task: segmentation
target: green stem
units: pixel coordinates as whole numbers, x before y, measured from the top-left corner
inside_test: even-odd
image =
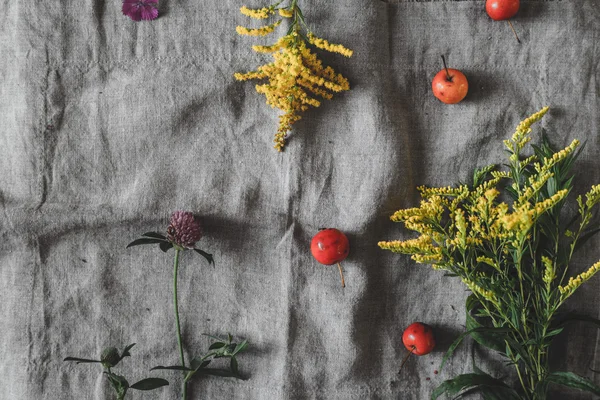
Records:
[[[515,366],[518,377],[522,387],[523,387],[526,398],[529,399],[529,395],[527,391],[527,387],[524,382],[520,369],[518,365],[518,361],[513,361]]]
[[[174,267],[174,276],[173,285],[175,316],[176,320],[177,338],[179,351],[181,362],[182,367],[185,367],[185,361],[182,342],[181,334],[180,321],[178,309],[177,279],[178,274],[179,258],[180,249],[175,248]],[[183,390],[182,399],[186,400],[187,396],[187,383],[184,378],[183,386]]]

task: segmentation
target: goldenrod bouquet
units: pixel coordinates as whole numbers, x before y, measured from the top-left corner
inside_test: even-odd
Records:
[[[261,9],[250,9],[244,6],[240,10],[242,14],[255,19],[266,19],[278,13],[282,18],[271,24],[251,29],[239,25],[236,30],[239,35],[264,36],[271,33],[286,19],[291,20],[287,34],[278,39],[276,43],[267,46],[261,45],[252,46],[253,50],[259,53],[272,54],[274,61],[249,72],[234,74],[236,79],[242,81],[254,79],[269,81],[265,83],[256,85],[256,91],[265,95],[267,104],[284,112],[279,118],[279,127],[274,140],[276,150],[283,151],[288,134],[293,124],[302,118],[300,114],[311,107],[319,107],[321,103],[320,99],[331,99],[334,92],[346,91],[350,89],[348,80],[330,67],[324,67],[316,55],[311,51],[311,47],[341,54],[349,58],[354,53],[340,44],[332,44],[325,40],[314,35],[307,25],[297,0],[292,0],[289,6],[280,6],[281,2]]]
[[[556,153],[545,136],[539,146],[533,146],[533,155],[522,156],[521,152],[530,141],[531,125],[541,119],[547,111],[547,107],[520,123],[511,139],[504,141],[509,156],[507,172],[498,170],[492,165],[474,171],[472,184],[440,188],[419,187],[422,198],[421,207],[399,210],[391,217],[392,221],[403,222],[407,229],[420,233],[417,238],[403,241],[386,241],[378,243],[381,248],[410,255],[415,262],[432,264],[433,268],[447,271],[460,279],[472,293],[466,301],[466,317],[467,331],[452,344],[442,362],[442,366],[467,334],[478,343],[503,354],[514,367],[521,387],[516,389],[475,367],[475,373],[461,375],[443,383],[432,393],[433,400],[444,394],[460,397],[462,393],[480,391],[486,399],[545,399],[551,383],[579,389],[600,395],[600,388],[588,379],[570,372],[550,371],[548,353],[551,342],[563,329],[565,323],[576,318],[600,325],[600,320],[573,314],[559,314],[559,309],[578,288],[600,270],[600,261],[575,277],[571,276],[569,265],[574,252],[600,229],[593,221],[593,210],[600,201],[600,185],[595,185],[583,196],[577,197],[577,214],[568,217],[567,197],[572,189],[572,166],[578,154],[579,141],[575,140],[565,148]]]

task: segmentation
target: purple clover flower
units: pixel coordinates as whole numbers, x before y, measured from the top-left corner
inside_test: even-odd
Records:
[[[202,234],[200,225],[191,212],[183,211],[175,211],[171,216],[170,223],[167,229],[167,238],[175,245],[184,248],[194,248],[195,244],[200,240]]]
[[[158,0],[123,0],[122,9],[123,14],[129,17],[134,21],[149,20],[155,20],[158,16],[158,10],[157,8]]]

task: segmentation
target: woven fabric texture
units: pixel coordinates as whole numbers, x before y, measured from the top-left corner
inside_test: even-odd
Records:
[[[459,281],[378,248],[377,241],[408,238],[410,234],[388,220],[394,210],[418,205],[417,185],[447,185],[467,180],[474,168],[505,161],[502,140],[509,137],[520,120],[548,104],[550,112],[533,131],[538,139],[543,129],[558,147],[578,138],[587,142],[578,163],[577,193],[600,181],[600,66],[600,2],[596,0],[524,1],[513,23],[523,43],[518,45],[507,23],[490,21],[481,1],[301,0],[306,19],[317,34],[356,51],[351,59],[325,53],[323,60],[348,77],[353,88],[309,112],[295,125],[284,154],[271,148],[279,113],[267,106],[251,82],[235,82],[233,72],[251,70],[269,59],[250,50],[252,44],[268,44],[266,39],[237,36],[235,25],[252,25],[239,11],[239,0],[160,0],[158,20],[136,23],[121,14],[119,0],[0,2],[0,389],[0,400],[111,399],[113,395],[98,366],[62,363],[64,356],[96,357],[104,347],[138,343],[116,372],[134,380],[152,375],[168,378],[172,386],[152,392],[131,392],[131,399],[177,399],[179,373],[149,373],[150,366],[178,364],[172,304],[172,255],[153,247],[124,248],[144,231],[165,231],[172,210],[189,210],[199,215],[205,233],[198,246],[215,255],[214,269],[195,253],[185,252],[181,258],[180,310],[187,357],[205,350],[210,340],[200,334],[223,335],[230,332],[251,342],[251,350],[238,358],[247,381],[208,377],[190,385],[192,399],[427,399],[442,380],[471,370],[472,343],[467,340],[440,374],[434,373],[451,341],[464,330],[464,301],[468,293]],[[573,371],[600,383],[600,349],[598,331],[586,325],[572,325],[553,350],[555,369]],[[347,286],[341,289],[337,268],[318,265],[309,252],[310,238],[322,227],[336,227],[348,234],[352,251],[343,265]],[[470,79],[468,97],[459,105],[445,106],[431,95],[431,79],[441,68],[440,54]],[[412,358],[398,376],[398,366],[405,353],[401,341],[402,329],[415,320],[431,324],[438,334],[438,348],[429,356]],[[568,302],[567,308],[600,318],[600,278],[596,277]],[[573,271],[582,271],[600,258],[600,240],[596,237],[577,256]],[[497,375],[506,370],[501,359],[475,351],[480,366]],[[559,399],[593,399],[592,395],[557,391]],[[254,0],[246,6],[262,6]]]

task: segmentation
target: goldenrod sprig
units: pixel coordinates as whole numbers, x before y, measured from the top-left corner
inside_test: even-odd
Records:
[[[274,61],[258,68],[254,71],[234,74],[235,79],[242,81],[254,79],[267,81],[256,85],[256,92],[265,95],[267,104],[282,111],[279,120],[279,127],[274,139],[275,147],[278,151],[283,151],[292,125],[301,119],[301,113],[312,107],[319,107],[322,99],[330,100],[334,93],[350,90],[350,85],[346,78],[329,67],[324,67],[322,63],[312,51],[310,46],[351,57],[352,51],[341,45],[331,43],[314,35],[307,25],[297,0],[292,0],[289,6],[279,7],[280,3],[259,9],[240,8],[243,15],[259,19],[265,19],[274,15],[276,11],[283,18],[290,21],[288,32],[271,45],[253,45],[252,49],[258,53],[271,54]],[[257,28],[247,28],[239,25],[236,29],[238,34],[249,36],[265,36],[273,32],[283,21],[282,20]]]
[[[563,282],[569,274],[569,264],[575,250],[600,229],[592,224],[595,208],[600,202],[600,185],[594,185],[585,195],[577,197],[579,227],[574,233],[563,225],[563,207],[573,186],[572,165],[578,154],[579,140],[573,140],[570,145],[555,152],[545,136],[540,146],[533,146],[534,154],[524,156],[525,147],[531,140],[532,124],[540,120],[549,109],[545,107],[520,123],[512,137],[503,142],[509,154],[508,171],[497,171],[493,165],[476,170],[473,175],[473,184],[438,188],[418,187],[422,200],[419,207],[398,210],[391,217],[391,221],[403,223],[408,230],[417,232],[419,236],[413,239],[378,242],[380,247],[394,252],[408,254],[419,263],[429,263],[436,269],[443,269],[460,278],[472,293],[467,302],[467,327],[477,329],[477,341],[503,353],[516,369],[526,399],[539,399],[548,390],[548,351],[551,342],[562,329],[556,326],[556,313],[565,300],[600,271],[600,260],[584,272]],[[461,380],[461,389],[468,389]],[[595,384],[585,381],[589,388]]]

